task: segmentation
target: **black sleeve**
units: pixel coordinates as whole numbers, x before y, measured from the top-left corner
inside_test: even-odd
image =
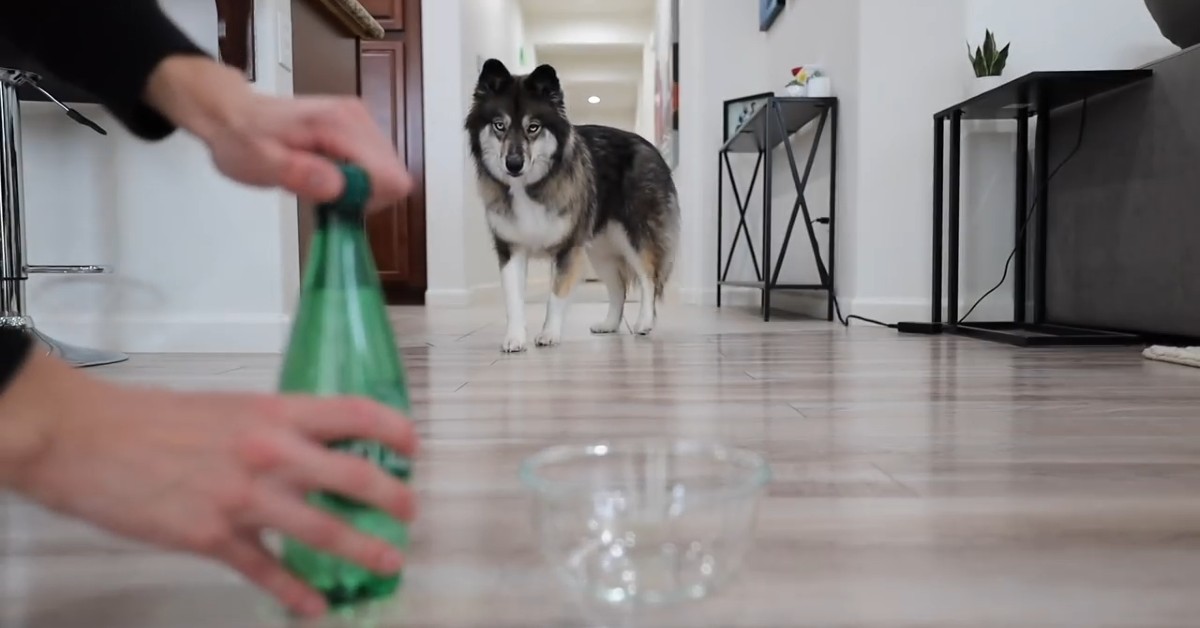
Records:
[[[92,93],[131,132],[146,140],[162,139],[174,131],[173,124],[144,102],[143,94],[148,77],[161,60],[174,54],[205,55],[162,11],[156,0],[0,0],[0,37],[39,62],[59,79]]]
[[[24,364],[30,352],[32,345],[32,336],[22,329],[16,327],[2,326],[0,330],[0,394],[7,390],[9,385]]]

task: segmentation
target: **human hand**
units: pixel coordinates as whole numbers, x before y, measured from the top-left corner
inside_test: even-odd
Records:
[[[146,100],[174,123],[200,138],[208,147],[217,168],[228,177],[253,186],[280,186],[314,203],[334,200],[343,192],[343,177],[330,159],[349,160],[367,171],[372,185],[371,209],[378,209],[405,197],[413,185],[393,146],[357,97],[308,97],[284,98],[256,93],[238,72],[205,57],[178,56],[165,59],[153,72],[146,87]]]
[[[167,548],[183,550],[222,561],[299,613],[321,615],[326,607],[322,597],[288,572],[264,546],[260,533],[271,529],[384,574],[400,570],[402,557],[396,549],[305,503],[308,491],[330,491],[377,507],[404,521],[414,514],[414,497],[406,485],[365,460],[327,449],[323,443],[349,438],[374,439],[411,456],[416,438],[409,422],[384,407],[362,400],[243,394],[199,394],[123,388],[92,379],[51,358],[33,355],[0,401],[0,441],[30,444],[24,456],[0,456],[0,486],[7,486],[56,511],[89,521],[112,532]]]

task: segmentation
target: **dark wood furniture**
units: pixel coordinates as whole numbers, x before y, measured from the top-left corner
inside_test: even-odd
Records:
[[[1047,316],[1046,262],[1050,180],[1053,176],[1050,163],[1052,127],[1057,129],[1065,116],[1080,117],[1089,100],[1152,77],[1151,70],[1033,72],[934,114],[933,212],[931,322],[941,326],[946,308],[943,331],[1020,346],[1126,344],[1139,342],[1134,335],[1056,323]],[[959,315],[959,264],[961,185],[961,134],[963,120],[1015,120],[1017,133],[1015,156],[1016,173],[1013,266],[1013,321],[991,322],[969,322]],[[1037,117],[1032,200],[1028,181],[1029,159],[1029,122]],[[949,123],[949,158],[947,182],[945,127]],[[943,249],[949,241],[945,274],[943,270]],[[944,195],[949,192],[948,214],[945,218]],[[943,307],[943,281],[946,285],[946,300]],[[1080,133],[1079,121],[1070,133]],[[1032,233],[1032,251],[1026,243]],[[1033,283],[1031,296],[1027,287],[1031,278]]]
[[[373,216],[368,223],[368,230],[382,282],[390,304],[422,304],[427,285],[425,207],[421,40],[421,0],[375,0],[362,3],[386,29],[385,39],[377,41],[361,41],[359,49],[359,92],[374,119],[391,137],[414,180],[415,188],[409,197]]]
[[[419,43],[412,43],[413,31],[397,32],[389,31],[387,40],[362,42],[360,56],[360,92],[373,117],[392,139],[401,155],[405,156],[410,173],[417,180],[423,179],[423,128],[420,83]],[[371,217],[368,224],[369,236],[385,289],[394,302],[423,303],[426,281],[426,263],[424,193],[423,186],[419,186],[412,196]]]
[[[369,0],[360,2],[387,30],[382,40],[359,40],[326,18],[324,4],[315,0],[293,0],[295,93],[359,95],[376,123],[392,140],[414,180],[414,190],[409,197],[372,215],[368,220],[367,229],[384,290],[390,304],[423,304],[427,281],[425,223],[424,161],[421,53],[421,4],[419,0]],[[301,207],[301,256],[305,254],[312,229],[310,208]]]
[[[360,0],[360,4],[376,19],[385,30],[392,31],[404,31],[406,22],[405,5],[407,0]],[[410,25],[415,23],[409,21]]]

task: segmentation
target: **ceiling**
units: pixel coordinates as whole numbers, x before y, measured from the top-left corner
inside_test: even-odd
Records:
[[[533,46],[538,63],[546,63],[555,66],[566,93],[568,113],[575,123],[602,123],[633,130],[635,125],[638,88],[641,82],[643,49],[654,27],[655,0],[519,0],[524,17],[526,36]],[[592,95],[601,99],[597,105],[587,102]]]

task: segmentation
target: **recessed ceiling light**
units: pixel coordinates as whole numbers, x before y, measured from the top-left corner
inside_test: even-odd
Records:
[[[597,104],[600,102],[600,98],[598,96],[592,95],[594,96],[591,96],[587,99],[590,104]]]

